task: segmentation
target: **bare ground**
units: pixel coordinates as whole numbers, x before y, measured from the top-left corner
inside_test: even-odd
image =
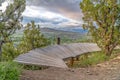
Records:
[[[47,69],[43,70],[38,70],[34,71],[30,70],[23,70],[23,72],[20,77],[21,77],[21,80],[120,80],[120,56],[117,57],[109,61],[99,64],[97,64],[97,65],[85,68],[69,69],[63,69],[51,67]]]

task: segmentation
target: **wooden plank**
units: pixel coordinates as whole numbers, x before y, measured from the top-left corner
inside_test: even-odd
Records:
[[[67,68],[67,65],[64,63],[63,59],[69,58],[71,57],[72,59],[77,56],[83,54],[84,54],[88,52],[99,51],[101,50],[96,44],[92,43],[70,43],[72,44],[57,45],[50,46],[43,48],[39,48],[32,50],[29,52],[28,53],[19,55],[15,60],[17,62],[25,64],[39,65],[52,66],[56,67]]]
[[[15,59],[15,61],[26,64],[31,64],[40,65],[53,66],[58,67],[67,68],[67,67],[63,60],[62,59],[54,58],[43,55],[39,56],[38,54],[36,57],[36,52],[35,54],[34,52],[35,56],[32,54],[29,53],[21,55],[19,57]],[[49,58],[49,59],[48,60],[48,58]]]
[[[58,46],[59,45],[54,45],[56,46],[51,46],[51,48],[45,47],[47,48],[41,49],[45,51],[46,51],[45,55],[52,56],[52,57],[56,55],[56,57],[63,59],[64,58],[63,54],[65,53],[59,49]]]

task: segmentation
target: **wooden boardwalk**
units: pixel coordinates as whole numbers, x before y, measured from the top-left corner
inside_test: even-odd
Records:
[[[72,43],[70,44],[58,45],[48,46],[44,48],[38,48],[34,50],[32,50],[29,52],[28,53],[19,55],[14,61],[24,64],[40,65],[45,66],[51,66],[63,68],[68,68],[64,61],[64,59],[78,56],[82,54],[84,54],[90,52],[99,51],[101,50],[96,44],[92,43]]]

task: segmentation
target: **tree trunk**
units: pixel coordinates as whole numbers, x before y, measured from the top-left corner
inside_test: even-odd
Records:
[[[2,45],[0,45],[0,58],[1,60],[2,52]]]
[[[0,62],[2,59],[2,49],[3,41],[0,41]]]
[[[115,47],[106,46],[104,51],[106,55],[107,56],[111,56],[112,52],[114,48]]]
[[[107,49],[105,52],[106,56],[111,56],[112,52],[111,52]]]

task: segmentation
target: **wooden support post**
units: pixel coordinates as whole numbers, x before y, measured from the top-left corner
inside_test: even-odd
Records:
[[[57,40],[57,44],[60,45],[60,37],[58,37]]]
[[[79,56],[76,56],[76,61],[79,61]]]
[[[71,57],[70,61],[70,65],[73,66],[74,62],[74,57]]]

